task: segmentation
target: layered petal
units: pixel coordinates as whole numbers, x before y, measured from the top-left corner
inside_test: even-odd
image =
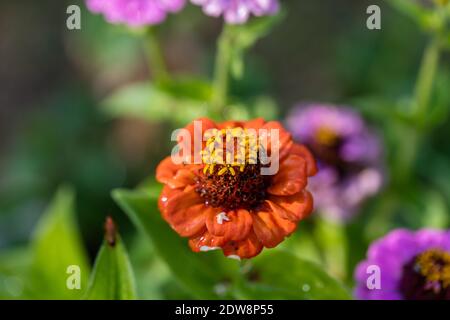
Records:
[[[302,191],[293,195],[289,196],[270,196],[266,202],[273,212],[277,214],[282,218],[295,222],[304,219],[310,215],[313,209],[313,199],[311,193],[303,189]]]
[[[184,237],[190,237],[196,235],[205,228],[206,215],[211,208],[207,208],[204,204],[202,200],[191,186],[187,190],[178,192],[169,198],[166,202],[165,208],[162,212],[164,218],[177,233]]]
[[[215,236],[219,236],[224,238],[228,241],[229,240],[239,241],[247,237],[252,227],[253,223],[252,217],[248,211],[244,209],[237,209],[239,210],[231,211],[226,213],[220,210],[209,210],[206,220],[206,225],[208,230],[211,234]]]
[[[195,183],[195,176],[194,172],[196,167],[192,166],[179,165],[174,163],[171,157],[167,157],[159,164],[156,170],[156,179],[160,182],[165,184],[172,188],[182,188]]]
[[[253,257],[259,254],[263,248],[262,243],[258,239],[253,231],[248,234],[248,237],[241,241],[231,241],[223,246],[223,251],[226,256],[231,258],[248,259]]]
[[[263,141],[266,146],[266,150],[268,155],[276,159],[276,151],[278,151],[278,161],[282,161],[287,155],[293,143],[291,134],[284,129],[280,122],[276,121],[269,121],[263,125],[260,129],[259,134],[260,141]],[[278,135],[278,139],[274,139],[274,134]]]
[[[206,230],[207,231],[205,231],[199,235],[190,238],[189,243],[190,248],[195,252],[205,251],[209,251],[217,249],[221,249],[222,246],[225,245],[226,241],[224,237],[220,237],[212,235],[211,233]]]
[[[285,237],[293,233],[296,229],[296,224],[288,220],[282,218],[274,212],[267,211],[260,211],[255,214],[253,218],[253,229],[256,235],[259,240],[265,247],[272,248],[276,246],[283,241]]]
[[[305,160],[301,157],[297,155],[290,155],[280,163],[280,167],[278,172],[272,179],[272,184],[267,190],[270,194],[283,196],[292,195],[299,192],[305,188],[307,184],[307,165]]]
[[[302,157],[306,162],[307,170],[307,174],[309,177],[314,176],[317,172],[318,171],[316,162],[311,152],[303,145],[298,144],[294,143],[291,148],[289,152],[292,155],[298,155]]]

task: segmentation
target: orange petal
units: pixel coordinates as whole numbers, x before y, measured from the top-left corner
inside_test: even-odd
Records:
[[[161,212],[163,212],[167,206],[168,201],[176,195],[182,192],[182,190],[180,189],[173,189],[166,185],[165,184],[160,195],[158,203],[158,206]]]
[[[257,118],[252,120],[251,120],[244,123],[244,128],[249,129],[253,129],[257,130],[261,128],[265,124],[265,120],[262,118]]]
[[[195,176],[194,172],[199,170],[200,166],[196,165],[178,165],[173,163],[171,157],[167,157],[159,164],[156,170],[156,179],[160,182],[166,184],[173,189],[178,188],[182,188],[195,183]]]
[[[290,150],[290,154],[298,155],[305,159],[307,166],[307,172],[308,176],[314,176],[317,172],[318,171],[315,159],[309,149],[303,145],[295,144],[293,144]]]
[[[272,210],[273,212],[278,214],[281,218],[296,222],[305,218],[312,212],[313,208],[313,199],[311,193],[305,190],[303,190],[296,194],[289,196],[270,196],[266,202]]]
[[[263,247],[262,243],[258,239],[252,230],[245,239],[241,241],[232,241],[228,242],[224,247],[223,245],[223,250],[224,254],[228,257],[236,256],[242,259],[248,259],[253,257],[259,254]]]
[[[265,247],[272,248],[276,246],[285,239],[284,238],[292,233],[296,230],[296,224],[288,220],[282,218],[272,212],[268,212],[260,211],[255,214],[253,218],[253,229],[256,235],[261,242]]]
[[[208,231],[204,231],[206,232],[200,234],[200,235],[193,237],[189,240],[189,245],[190,247],[194,252],[205,251],[213,250],[214,248],[218,248],[222,247],[225,243],[226,242],[224,238],[211,235]]]
[[[186,169],[180,169],[182,170],[178,170],[173,179],[168,180],[167,183],[171,188],[182,188],[195,183],[194,177],[195,179],[195,177],[194,173],[190,170]]]
[[[185,191],[181,191],[168,198],[166,202],[165,207],[162,211],[163,217],[180,236],[185,237],[190,237],[199,233],[205,226],[205,214],[207,210],[200,196],[195,191],[193,187],[188,187]]]
[[[290,133],[284,129],[280,122],[276,121],[269,121],[260,128],[265,129],[266,133],[260,135],[263,136],[267,136],[267,147],[266,147],[268,155],[272,153],[274,146],[272,146],[271,138],[270,137],[271,133],[270,131],[274,129],[279,131],[279,145],[278,143],[279,150],[279,156],[282,160],[287,154],[292,144],[292,138]]]
[[[243,127],[243,123],[239,121],[227,121],[220,123],[218,126],[219,129],[227,129]]]
[[[171,157],[169,156],[162,160],[157,167],[156,172],[156,180],[162,183],[166,184],[169,180],[173,178],[178,170],[183,167],[180,165],[174,164]]]
[[[273,177],[271,186],[267,190],[270,194],[275,195],[280,195],[284,196],[288,195],[292,195],[299,192],[306,187],[307,183],[306,165],[306,161],[301,157],[297,155],[290,155],[280,163],[280,167],[278,173]]]
[[[252,217],[248,211],[243,209],[240,209],[236,211],[231,211],[226,213],[219,209],[214,211],[209,211],[206,220],[206,225],[208,230],[212,235],[217,236],[223,237],[227,240],[233,240],[238,241],[244,239],[248,234],[252,227]]]

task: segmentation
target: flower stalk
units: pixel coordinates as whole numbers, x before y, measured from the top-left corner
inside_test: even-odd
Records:
[[[164,82],[169,80],[169,76],[160,44],[159,40],[153,28],[150,27],[145,34],[145,45],[147,53],[149,67],[151,71],[153,77],[156,82]]]
[[[425,116],[430,103],[430,99],[432,94],[434,82],[439,64],[441,50],[440,41],[440,37],[437,35],[432,38],[425,51],[417,80],[415,91],[415,100],[413,113],[418,122]]]
[[[229,25],[225,24],[221,34],[219,38],[214,70],[213,88],[212,107],[212,113],[219,118],[221,117],[226,106],[229,86],[229,80],[232,46],[232,39]]]

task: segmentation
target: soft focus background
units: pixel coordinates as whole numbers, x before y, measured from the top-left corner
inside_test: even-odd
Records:
[[[113,91],[151,76],[139,35],[132,35],[123,28],[107,25],[101,16],[90,15],[81,1],[21,1],[3,0],[0,7],[0,298],[28,297],[53,298],[59,296],[45,290],[27,290],[27,279],[22,272],[33,257],[31,239],[39,219],[58,190],[57,205],[70,208],[72,197],[83,245],[87,252],[87,263],[92,263],[103,239],[103,224],[107,214],[113,217],[126,244],[137,280],[139,297],[144,298],[193,298],[175,279],[164,262],[156,257],[150,244],[142,238],[110,196],[114,188],[133,188],[153,173],[158,162],[171,150],[170,133],[176,125],[151,114],[147,117],[119,117],[105,110],[101,102]],[[410,95],[416,78],[426,38],[411,20],[395,11],[383,1],[349,0],[284,0],[286,17],[247,54],[245,78],[232,84],[232,94],[244,101],[252,101],[263,94],[273,98],[260,105],[259,112],[273,118],[283,119],[297,102],[314,101],[350,105],[360,110],[385,141],[388,184],[381,194],[367,202],[355,220],[338,230],[325,224],[316,236],[325,253],[325,268],[351,287],[353,268],[363,258],[368,243],[395,227],[448,227],[450,198],[450,127],[448,119],[443,115],[426,136],[406,185],[394,172],[400,146],[412,143],[410,132],[402,127],[385,129],[387,111],[395,102]],[[197,74],[205,79],[212,74],[216,40],[221,28],[221,20],[204,16],[199,8],[189,5],[182,13],[172,16],[158,29],[169,68],[175,74]],[[443,57],[437,83],[439,102],[449,108],[450,102],[449,55]],[[82,30],[69,31],[65,26],[67,7],[70,3],[82,6]],[[366,7],[377,3],[382,9],[382,31],[371,31],[366,28]],[[318,255],[298,249],[300,254],[314,260]],[[229,116],[244,112],[237,107]],[[177,123],[183,126],[183,115]]]

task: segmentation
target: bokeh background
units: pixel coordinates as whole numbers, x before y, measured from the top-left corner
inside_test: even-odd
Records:
[[[24,1],[1,0],[0,8],[0,298],[23,297],[26,284],[17,272],[27,258],[27,248],[37,222],[55,193],[63,184],[75,191],[76,216],[84,245],[92,262],[103,239],[103,221],[110,214],[115,220],[128,248],[138,282],[139,294],[145,298],[178,298],[191,297],[172,278],[164,263],[153,258],[151,245],[144,241],[112,199],[110,193],[114,188],[132,188],[154,172],[156,165],[171,149],[169,134],[174,127],[166,122],[132,117],[115,118],[103,110],[100,102],[117,88],[152,76],[139,35],[132,35],[122,28],[108,25],[101,16],[90,15],[82,1]],[[427,38],[410,19],[395,11],[383,1],[349,0],[284,0],[286,17],[247,54],[245,77],[232,85],[232,94],[244,100],[264,93],[272,96],[276,104],[270,102],[267,107],[270,114],[282,119],[296,103],[308,101],[328,102],[353,106],[361,111],[383,138],[387,149],[386,163],[396,156],[397,145],[410,143],[408,131],[393,136],[383,126],[383,112],[393,100],[409,96],[412,90]],[[375,198],[368,202],[356,220],[347,227],[347,234],[363,234],[347,247],[353,252],[343,279],[351,287],[353,266],[364,257],[367,243],[396,226],[416,228],[429,224],[447,228],[450,196],[450,127],[444,116],[428,135],[413,169],[414,184],[408,188],[396,187],[395,180],[383,193],[397,193],[385,206],[395,207],[392,219],[383,221],[382,214],[371,214],[380,203]],[[206,78],[212,74],[216,40],[221,29],[221,20],[204,16],[199,8],[189,5],[182,13],[172,16],[158,29],[169,68],[175,74],[197,74]],[[443,103],[450,104],[448,62],[447,54],[443,59],[437,81]],[[376,3],[382,8],[382,31],[366,29],[366,7]],[[82,9],[82,29],[70,31],[66,28],[66,7],[77,3]],[[431,222],[423,223],[423,212],[431,209]]]

